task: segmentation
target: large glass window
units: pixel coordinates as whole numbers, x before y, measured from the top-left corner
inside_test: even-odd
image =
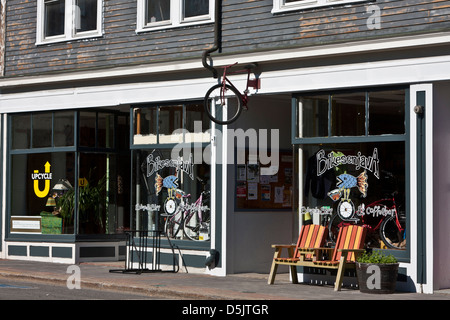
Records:
[[[134,157],[135,161],[134,170],[136,174],[135,186],[136,194],[134,205],[135,209],[134,222],[137,230],[158,230],[165,231],[170,238],[179,240],[206,241],[210,240],[210,224],[211,220],[210,203],[210,166],[206,163],[194,163],[194,156],[195,150],[188,152],[184,150],[175,154],[172,149],[142,149],[134,151]],[[202,147],[199,152],[203,152]]]
[[[157,230],[164,231],[172,240],[209,241],[211,232],[210,191],[210,155],[209,151],[210,135],[209,129],[210,122],[205,113],[202,105],[197,103],[188,103],[157,106],[140,106],[133,109],[134,134],[133,139],[133,188],[136,192],[133,198],[134,214],[133,218],[134,228],[138,230]]]
[[[114,234],[129,229],[130,221],[129,210],[130,206],[129,193],[123,191],[132,183],[129,177],[130,166],[129,141],[129,112],[125,114],[105,111],[61,111],[53,112],[18,114],[10,116],[11,147],[10,152],[10,200],[11,232],[51,234]]]
[[[194,103],[180,104],[156,106],[140,106],[133,109],[133,117],[134,129],[133,144],[137,145],[152,144],[172,144],[202,142],[210,142],[210,135],[209,131],[210,125],[210,121],[205,112],[202,104]]]
[[[74,230],[74,209],[72,203],[65,204],[57,203],[60,197],[73,191],[72,187],[75,185],[75,152],[56,152],[54,153],[43,153],[15,154],[11,156],[11,186],[10,190],[11,208],[12,232],[20,228],[21,223],[17,217],[36,217],[41,223],[41,230],[38,230],[43,234],[73,234]]]
[[[297,127],[294,139],[295,147],[296,165],[299,174],[297,198],[295,202],[302,219],[311,216],[314,223],[323,223],[329,226],[329,241],[333,242],[340,227],[350,224],[361,224],[368,228],[366,243],[367,247],[376,248],[404,250],[408,248],[408,213],[406,201],[407,180],[406,171],[407,162],[406,127],[405,121],[406,93],[403,88],[393,90],[371,90],[356,92],[335,92],[317,95],[301,95],[297,97],[298,104],[295,110]]]

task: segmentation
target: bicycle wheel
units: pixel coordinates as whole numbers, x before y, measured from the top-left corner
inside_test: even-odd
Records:
[[[389,248],[394,249],[405,249],[406,247],[405,223],[400,220],[398,221],[399,225],[397,224],[397,220],[395,216],[389,218],[384,220],[380,228],[380,235],[381,239],[385,245]],[[400,224],[400,229],[399,227]]]
[[[181,220],[179,214],[181,215],[181,213],[178,213],[174,215],[176,216],[168,216],[166,219],[165,225],[165,229],[164,229],[167,236],[167,237],[172,238],[182,238],[183,234],[182,235],[183,230],[182,229]]]
[[[226,84],[224,89],[222,84],[217,84],[210,88],[207,92],[204,99],[204,104],[205,110],[209,118],[216,123],[222,125],[231,123],[235,121],[239,116],[242,111],[242,101],[241,94],[234,88],[227,84]]]
[[[200,220],[198,215],[194,211],[184,220],[183,225],[183,229],[184,233],[190,240],[197,241],[204,241],[209,240],[210,236],[209,231],[209,225],[210,225],[209,221],[204,222]]]
[[[328,224],[328,239],[330,243],[334,246],[336,243],[339,231],[341,227],[350,224],[345,222],[344,222],[338,214],[334,214],[331,218]]]

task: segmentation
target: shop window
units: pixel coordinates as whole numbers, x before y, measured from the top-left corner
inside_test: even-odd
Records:
[[[328,136],[328,117],[329,95],[324,95],[322,96],[302,97],[299,103],[299,115],[297,120],[298,137],[321,137]],[[303,119],[308,119],[308,121],[304,121]]]
[[[214,0],[138,0],[137,31],[142,31],[189,25],[213,22]]]
[[[73,192],[72,188],[75,184],[75,152],[56,152],[54,153],[13,154],[11,158],[11,182],[10,197],[11,203],[11,232],[28,233],[55,234],[73,234],[74,230],[74,213],[72,203],[68,205],[63,205],[60,201],[65,194]],[[31,221],[28,226],[26,221]]]
[[[54,113],[53,130],[54,134],[53,137],[54,147],[73,146],[74,144],[74,114],[73,110],[68,112],[60,112]]]
[[[193,103],[152,106],[141,106],[133,108],[133,124],[134,128],[133,145],[133,188],[136,192],[133,201],[134,209],[133,223],[136,230],[156,230],[165,231],[169,238],[175,241],[181,240],[192,241],[209,241],[211,233],[210,180],[210,121],[204,111],[203,104]]]
[[[405,122],[406,92],[403,88],[393,90],[371,90],[349,93],[332,93],[324,95],[303,95],[297,97],[297,134],[293,138],[295,146],[295,161],[298,172],[297,189],[294,202],[298,210],[300,222],[307,217],[312,217],[314,223],[322,223],[329,226],[329,242],[333,241],[340,227],[349,224],[361,224],[368,227],[367,246],[374,248],[406,250],[409,244],[408,239],[407,180],[406,170],[407,164],[406,126]]]
[[[20,114],[12,117],[11,123],[12,129],[12,149],[26,149],[30,148],[31,130],[31,114]]]
[[[211,233],[210,180],[210,167],[206,162],[197,163],[193,162],[195,150],[187,151],[183,150],[175,155],[172,149],[141,149],[133,151],[135,161],[134,170],[136,179],[134,183],[136,194],[134,205],[135,209],[134,222],[136,230],[164,230],[168,237],[176,240],[199,241],[209,241]],[[204,151],[201,147],[200,152]]]
[[[82,235],[91,234],[114,234],[129,229],[130,221],[129,210],[130,206],[129,195],[125,190],[131,183],[129,176],[130,165],[129,142],[129,115],[110,112],[70,111],[17,114],[9,117],[11,138],[10,159],[10,199],[11,233],[68,234]],[[75,132],[79,133],[78,145],[75,144]],[[114,149],[117,140],[121,150]]]
[[[366,118],[365,109],[365,93],[350,93],[346,94],[335,94],[331,95],[331,136],[359,136],[365,134],[365,122]]]
[[[192,143],[197,142],[206,143],[210,142],[210,135],[209,131],[210,125],[210,121],[205,112],[202,104],[193,103],[178,105],[148,106],[141,106],[133,109],[133,122],[134,128],[133,145],[158,144],[169,144]]]
[[[18,114],[11,117],[12,144],[11,149],[17,149],[43,148],[64,147],[74,146],[74,134],[75,114],[72,110],[68,112],[44,113],[36,113]]]
[[[405,90],[375,90],[364,92],[337,93],[322,95],[306,95],[298,97],[298,106],[296,109],[296,138],[308,138],[356,136],[370,136],[390,134],[405,134]]]
[[[114,148],[114,127],[115,115],[111,113],[106,112],[102,112],[82,111],[80,114],[80,146],[84,147],[97,148],[102,148],[106,149],[110,148]]]
[[[405,107],[404,109],[405,93],[403,90],[390,90],[388,91],[383,91],[369,92],[368,101],[369,99],[369,135],[394,134],[405,134]]]
[[[54,42],[71,40],[81,38],[101,36],[102,0],[38,0],[37,5],[37,43],[40,44]]]
[[[33,134],[32,146],[33,148],[48,147],[52,147],[52,114],[46,113],[42,113],[33,115],[33,121],[32,126]]]

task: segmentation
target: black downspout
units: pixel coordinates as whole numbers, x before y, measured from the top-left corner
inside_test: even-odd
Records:
[[[216,78],[218,77],[217,70],[213,67],[207,63],[207,58],[210,57],[210,53],[211,53],[220,49],[220,44],[221,22],[221,0],[215,0],[215,13],[214,36],[214,46],[204,51],[202,55],[202,62],[204,67],[209,70],[213,73],[213,77]],[[212,65],[212,60],[211,63]]]

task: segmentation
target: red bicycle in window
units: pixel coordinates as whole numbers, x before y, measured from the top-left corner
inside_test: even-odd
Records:
[[[250,79],[250,75],[257,66],[256,64],[251,64],[245,65],[241,70],[230,71],[231,68],[239,63],[234,63],[234,64],[223,67],[223,73],[222,78],[219,83],[211,87],[204,96],[204,104],[205,110],[209,118],[216,123],[223,125],[232,123],[239,117],[243,109],[247,109],[249,90],[250,86],[255,89],[260,89],[260,78]],[[228,77],[230,74],[238,74],[240,73],[247,73],[246,89],[241,93],[233,84]]]
[[[341,227],[353,224],[358,225],[363,225],[368,229],[367,238],[373,244],[377,245],[381,241],[387,248],[396,249],[405,249],[406,245],[406,215],[404,211],[399,211],[395,199],[395,191],[391,196],[375,201],[367,205],[361,204],[353,213],[351,217],[343,217],[339,212],[331,217],[329,224],[329,236],[333,244],[336,239],[338,232]]]

